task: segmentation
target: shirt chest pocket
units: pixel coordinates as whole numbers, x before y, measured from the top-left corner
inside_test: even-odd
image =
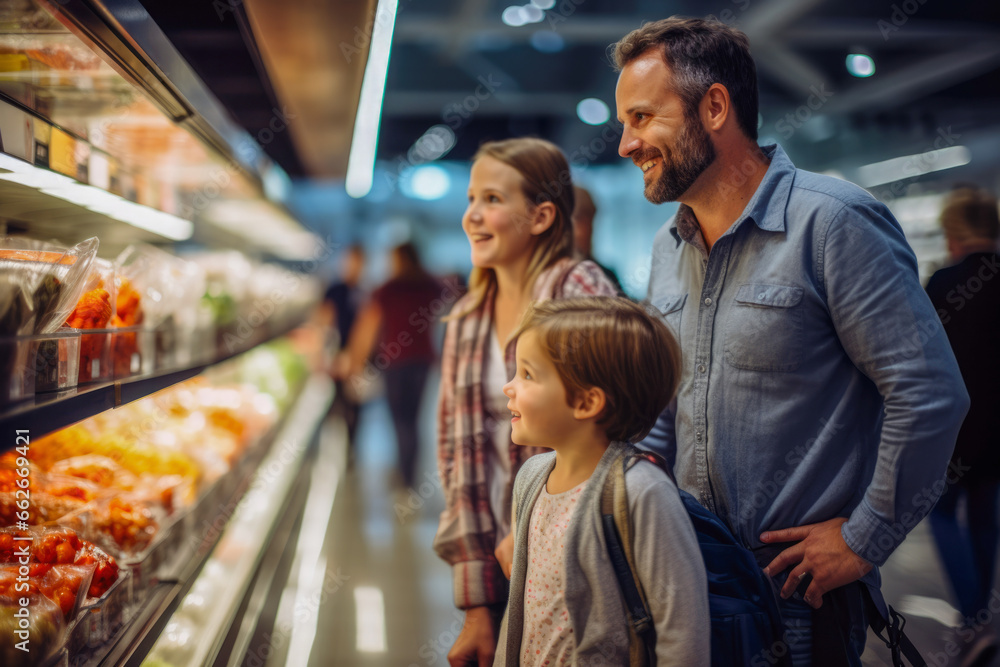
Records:
[[[657,308],[661,313],[665,322],[667,323],[678,342],[681,340],[681,328],[683,309],[687,298],[687,294],[680,294],[678,295],[667,295],[656,298],[653,302],[653,306]]]
[[[804,290],[799,287],[763,284],[746,284],[740,286],[732,305],[726,328],[724,356],[728,364],[736,368],[755,371],[786,372],[796,370],[801,364],[803,353],[802,337],[803,331],[803,309],[801,305]]]

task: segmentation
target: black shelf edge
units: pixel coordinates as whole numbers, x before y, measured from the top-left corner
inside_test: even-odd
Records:
[[[33,399],[12,405],[0,413],[0,453],[15,447],[15,431],[27,431],[31,438],[38,438],[105,411],[139,399],[197,375],[206,369],[226,361],[268,342],[284,336],[305,322],[308,313],[302,313],[266,334],[252,339],[238,349],[221,355],[210,362],[181,369],[168,369],[151,375],[134,377],[111,382],[84,385],[61,391],[35,395]]]

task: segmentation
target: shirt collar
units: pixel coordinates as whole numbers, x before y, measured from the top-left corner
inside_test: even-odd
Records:
[[[794,178],[795,167],[781,147],[777,143],[761,147],[762,152],[770,159],[770,163],[762,181],[732,228],[736,228],[746,219],[751,219],[763,231],[780,232],[785,231],[785,209]],[[669,228],[679,247],[682,238],[693,244],[698,232],[697,222],[689,206],[681,204]]]

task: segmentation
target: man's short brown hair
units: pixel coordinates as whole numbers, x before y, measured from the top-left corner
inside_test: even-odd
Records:
[[[979,239],[996,240],[1000,234],[1000,217],[997,199],[986,190],[976,187],[961,187],[952,191],[945,199],[941,215],[941,221],[946,237],[961,242]]]
[[[611,441],[637,442],[646,436],[673,397],[680,377],[680,348],[667,326],[657,314],[650,313],[640,305],[623,298],[591,297],[548,301],[534,304],[524,317],[515,335],[531,330],[537,333],[541,349],[555,366],[566,390],[567,402],[571,404],[579,393],[591,387],[603,389],[607,404],[597,421]]]
[[[710,86],[718,82],[727,88],[735,110],[738,125],[747,137],[756,141],[758,137],[758,85],[755,64],[750,52],[749,39],[744,33],[718,20],[672,17],[645,24],[628,34],[613,46],[613,59],[617,72],[650,49],[657,48],[672,73],[675,91],[681,98],[689,118],[697,117],[698,106]]]

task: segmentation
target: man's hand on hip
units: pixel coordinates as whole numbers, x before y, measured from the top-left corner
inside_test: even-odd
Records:
[[[781,591],[782,598],[788,598],[798,587],[804,577],[809,574],[812,578],[804,597],[807,604],[817,609],[822,606],[822,596],[827,592],[855,581],[871,571],[873,566],[853,552],[843,539],[840,528],[848,519],[836,518],[825,522],[763,533],[760,539],[765,543],[798,542],[780,553],[764,570],[768,576],[773,576],[792,566],[791,571]]]

